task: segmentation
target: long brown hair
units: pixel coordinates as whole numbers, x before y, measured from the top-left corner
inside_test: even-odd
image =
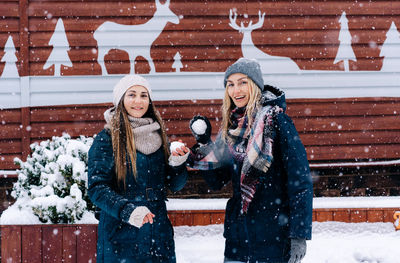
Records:
[[[228,137],[228,130],[232,123],[230,118],[232,110],[236,107],[232,100],[229,96],[228,92],[228,88],[226,85],[225,89],[225,93],[222,106],[221,108],[222,116],[221,135],[223,140],[226,141]],[[259,103],[261,96],[261,91],[259,87],[249,78],[247,78],[249,86],[249,93],[250,95],[249,100],[246,106],[245,114],[247,115],[248,121],[248,127],[250,128],[252,124],[253,120],[252,116],[255,111],[259,109]]]
[[[115,163],[115,169],[119,186],[124,185],[124,189],[126,189],[126,184],[127,164],[129,164],[129,168],[131,169],[136,180],[137,173],[136,160],[137,157],[134,137],[130,122],[128,118],[128,114],[124,106],[123,102],[125,94],[120,101],[111,120],[111,129],[112,145]],[[159,132],[162,139],[165,161],[167,163],[170,154],[168,144],[165,127],[160,114],[151,100],[150,100],[148,109],[143,117],[148,117],[152,118],[159,123],[161,128]]]

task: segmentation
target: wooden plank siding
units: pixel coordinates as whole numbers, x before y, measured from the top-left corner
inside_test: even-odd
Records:
[[[394,222],[394,213],[396,212],[396,208],[329,208],[323,209],[313,209],[313,221],[320,222],[332,221],[352,223],[368,222],[372,223],[379,222]]]
[[[194,140],[188,128],[189,118],[198,113],[209,116],[213,127],[213,139],[221,122],[220,106],[222,97],[223,89],[221,82],[225,69],[250,49],[261,56],[256,57],[261,64],[273,61],[274,71],[263,71],[264,81],[284,89],[288,98],[288,113],[292,118],[304,144],[311,164],[339,164],[334,167],[312,167],[315,196],[378,195],[400,195],[400,165],[379,165],[366,168],[353,167],[341,167],[340,163],[395,160],[399,158],[399,99],[400,67],[393,67],[381,72],[385,60],[400,66],[399,42],[388,44],[392,51],[385,55],[380,53],[389,34],[400,35],[400,2],[391,0],[344,0],[326,1],[322,0],[278,1],[201,1],[171,0],[169,10],[179,17],[179,24],[168,22],[155,39],[148,39],[151,60],[139,55],[136,59],[123,48],[119,49],[111,42],[102,45],[93,37],[96,31],[106,20],[128,26],[143,25],[152,19],[156,11],[155,1],[44,0],[0,0],[0,59],[4,58],[6,41],[12,36],[16,52],[19,77],[2,76],[6,63],[0,61],[0,171],[18,169],[13,161],[15,157],[25,159],[30,150],[29,145],[67,132],[74,137],[81,135],[92,136],[104,127],[103,112],[108,107],[113,85],[122,75],[130,72],[132,60],[136,63],[134,72],[142,74],[152,85],[159,109],[166,123],[171,141],[179,138],[192,145]],[[350,46],[357,60],[349,60],[349,72],[344,71],[344,61],[334,62],[341,44],[339,36],[343,26],[339,20],[345,11],[352,42]],[[199,175],[191,170],[192,177],[181,193],[181,197],[228,197],[231,189],[210,193]],[[60,76],[55,76],[56,66],[44,67],[53,52],[65,50],[73,66],[62,66]],[[55,47],[49,43],[59,18],[62,19],[68,42]],[[243,33],[229,25],[230,23],[245,26],[254,25],[260,20],[259,11],[265,15],[262,27],[252,31],[250,37],[251,43],[245,42]],[[133,29],[115,39],[147,39],[157,28],[147,30]],[[9,185],[12,174],[4,175],[0,173],[0,178],[7,177],[0,182],[0,201],[9,198]],[[180,72],[172,66],[178,51],[183,65]],[[143,44],[131,42],[126,47],[143,52]],[[112,48],[103,58],[97,58],[101,48]],[[291,72],[285,65],[289,60],[299,71]],[[102,33],[113,41],[112,29]],[[108,75],[104,75],[100,64],[104,61]],[[237,13],[236,21],[230,16],[230,9]],[[150,62],[154,62],[155,72],[150,71]],[[331,99],[310,99],[326,95]],[[8,186],[3,189],[1,183],[6,181]],[[391,26],[393,22],[398,27],[394,30]],[[359,96],[373,96],[367,99]]]
[[[287,112],[292,118],[302,141],[306,148],[310,163],[369,161],[400,159],[400,139],[398,135],[400,131],[400,98],[356,98],[352,99],[289,99]],[[97,134],[105,125],[103,113],[111,104],[95,104],[93,105],[78,105],[43,107],[34,107],[23,109],[15,109],[0,112],[1,127],[0,132],[0,150],[2,161],[0,165],[0,170],[6,170],[18,168],[12,163],[14,157],[26,156],[26,150],[31,142],[36,142],[49,139],[53,136],[61,136],[64,131],[74,137],[81,135],[90,136]],[[155,102],[165,122],[170,140],[183,139],[189,146],[194,144],[194,140],[188,127],[189,120],[196,114],[201,114],[209,117],[213,127],[214,139],[221,123],[221,100],[197,100],[195,101],[159,101]]]
[[[152,56],[158,72],[172,72],[173,57],[179,49],[186,71],[205,71],[220,72],[241,56],[241,33],[229,26],[229,10],[235,8],[238,14],[237,23],[244,22],[244,27],[259,20],[258,11],[266,12],[265,22],[262,28],[257,30],[252,34],[254,44],[265,53],[275,56],[289,57],[303,70],[342,70],[343,64],[333,63],[340,43],[338,39],[340,28],[338,17],[345,10],[349,21],[349,29],[352,35],[357,36],[357,41],[354,45],[354,51],[358,59],[350,63],[352,70],[379,70],[382,65],[382,58],[377,47],[383,44],[392,21],[400,24],[400,4],[396,1],[357,1],[316,1],[299,1],[250,2],[236,1],[171,1],[170,8],[174,13],[181,15],[179,24],[169,23],[153,44]],[[137,25],[144,24],[150,20],[156,10],[156,5],[150,1],[137,1],[133,4],[129,1],[41,1],[24,1],[2,1],[0,12],[6,19],[0,25],[0,45],[6,41],[8,35],[15,35],[14,42],[20,56],[25,58],[20,66],[20,76],[53,75],[54,67],[44,69],[44,65],[53,48],[49,43],[58,18],[62,18],[70,46],[69,55],[74,67],[63,67],[63,75],[100,75],[101,70],[97,61],[97,43],[93,36],[94,31],[107,20],[126,25]],[[105,58],[109,73],[129,73],[129,57],[125,51],[112,50]],[[149,73],[149,64],[142,58],[137,58],[136,70],[139,74]],[[24,32],[26,26],[29,32],[29,40]],[[8,28],[4,23],[10,24]]]
[[[352,1],[283,1],[265,2],[251,1],[247,2],[239,1],[171,1],[170,9],[181,16],[179,25],[169,24],[157,40],[153,43],[155,62],[158,72],[170,72],[174,54],[179,49],[183,62],[187,63],[186,71],[202,71],[206,68],[211,67],[208,71],[223,71],[240,56],[240,33],[229,26],[229,9],[236,8],[238,15],[237,22],[247,26],[250,20],[257,21],[259,9],[267,14],[263,28],[254,32],[252,41],[263,51],[272,55],[290,57],[303,69],[339,70],[342,65],[332,63],[336,56],[340,26],[337,18],[345,9],[349,22],[349,28],[352,34],[358,36],[353,50],[359,59],[351,63],[353,70],[375,70],[381,67],[382,60],[379,55],[380,50],[371,44],[371,40],[378,46],[382,44],[392,21],[400,24],[400,4],[396,1],[360,1],[356,4]],[[62,18],[67,32],[71,50],[69,54],[74,66],[63,70],[65,75],[100,75],[100,66],[96,63],[97,55],[92,49],[98,46],[92,34],[104,21],[113,21],[120,24],[131,25],[145,24],[152,17],[156,9],[155,3],[147,1],[136,1],[134,5],[129,1],[31,1],[6,1],[1,1],[0,14],[6,18],[0,24],[0,46],[5,43],[9,34],[15,35],[14,39],[16,47],[29,61],[24,60],[21,70],[21,76],[27,75],[24,63],[29,63],[29,75],[47,75],[52,74],[53,69],[42,69],[52,50],[49,42],[58,18]],[[129,72],[129,62],[125,52],[112,52],[107,59],[110,72]],[[136,70],[140,73],[147,73],[149,69],[145,60],[139,58]],[[30,32],[29,43],[21,49],[21,43],[27,43],[27,35],[23,35],[25,24]],[[370,57],[377,58],[371,63]],[[217,42],[219,49],[214,48]],[[213,60],[219,63],[208,63]]]
[[[312,96],[336,96],[335,91],[355,91],[339,97],[364,95],[359,86],[365,88],[368,97],[383,94],[398,94],[400,54],[400,43],[396,41],[399,30],[391,25],[400,25],[400,2],[392,0],[337,0],[333,1],[315,0],[290,1],[286,0],[272,1],[201,1],[171,0],[167,8],[170,13],[154,14],[162,8],[156,5],[156,1],[138,1],[64,0],[60,1],[16,0],[0,0],[0,60],[6,52],[5,45],[11,35],[16,52],[19,76],[2,76],[6,63],[0,62],[0,85],[6,87],[0,90],[0,107],[5,108],[82,103],[101,103],[106,101],[103,96],[91,97],[94,91],[103,92],[112,85],[116,76],[133,72],[147,75],[151,82],[171,75],[179,84],[168,82],[153,94],[167,100],[173,99],[182,89],[186,100],[199,96],[216,98],[222,87],[210,94],[200,84],[213,73],[221,73],[241,56],[256,57],[262,65],[268,64],[263,71],[265,79],[280,87],[287,88],[292,98]],[[55,34],[60,39],[65,35],[63,30],[54,32],[59,18],[63,23],[67,42],[49,43]],[[128,27],[121,31],[111,29],[99,30],[107,21]],[[337,62],[338,50],[342,45],[348,45],[351,54],[343,55]],[[351,39],[351,45],[343,43],[340,35],[344,28]],[[139,28],[153,19],[164,22],[151,28]],[[178,53],[183,67],[178,70],[173,64]],[[339,20],[345,11],[347,19],[346,26]],[[65,54],[54,59],[52,53]],[[17,80],[26,76],[30,76],[25,82]],[[260,28],[251,28],[261,20]],[[104,41],[95,38],[95,33],[99,34]],[[190,74],[195,74],[196,81],[192,81]],[[231,10],[237,13],[236,17],[230,15]],[[100,56],[102,49],[107,51],[105,55]],[[123,45],[114,41],[127,41]],[[139,55],[134,58],[133,49]],[[56,72],[60,65],[60,77]],[[145,57],[144,52],[150,53],[149,57]],[[74,92],[83,95],[74,97]],[[314,89],[313,93],[302,93]],[[345,60],[349,62],[347,71]],[[386,39],[393,41],[385,44]],[[151,70],[154,61],[155,70]],[[294,71],[288,68],[289,63]]]
[[[399,117],[400,107],[399,98],[354,98],[352,99],[289,99],[287,112],[292,118],[305,146],[311,166],[314,182],[314,196],[393,196],[400,195],[400,165],[388,164],[365,165],[372,161],[398,160],[400,148],[399,137]],[[37,142],[49,139],[53,136],[60,136],[64,131],[75,137],[81,135],[92,136],[100,131],[104,126],[103,113],[111,104],[94,104],[92,105],[75,105],[43,107],[31,107],[27,110],[29,122],[24,129],[21,125],[21,109],[6,110],[0,113],[0,159],[0,170],[11,170],[19,168],[12,162],[15,157],[24,158],[22,146],[25,141],[25,148],[29,147],[28,142]],[[221,100],[196,100],[194,101],[159,101],[155,102],[165,122],[170,140],[182,139],[190,146],[195,143],[188,126],[189,121],[195,114],[201,114],[209,117],[213,127],[213,138],[215,138],[221,122]],[[191,175],[185,187],[173,196],[180,198],[202,198],[213,197],[223,198],[230,197],[232,189],[230,185],[219,191],[210,191],[199,173],[190,170]],[[0,189],[0,197],[10,202],[9,185],[12,175],[3,175],[9,184]],[[28,132],[29,138],[22,139],[22,132],[25,128]],[[324,167],[317,167],[323,163]]]
[[[97,225],[67,225],[63,224],[57,225],[47,225],[14,225],[10,226],[6,225],[1,225],[1,262],[27,262],[31,263],[50,262],[66,262],[70,263],[89,262],[96,262]]]

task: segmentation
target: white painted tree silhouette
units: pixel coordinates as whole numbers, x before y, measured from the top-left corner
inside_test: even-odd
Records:
[[[2,73],[1,77],[5,78],[6,77],[18,77],[19,75],[16,63],[18,60],[15,54],[16,50],[13,41],[12,36],[9,36],[5,45],[4,50],[5,53],[1,60],[1,62],[5,62],[6,63]]]
[[[61,70],[61,65],[72,67],[72,63],[69,57],[68,52],[70,49],[69,43],[67,39],[63,22],[60,17],[57,22],[56,27],[52,36],[48,44],[53,46],[53,49],[43,68],[46,69],[54,65],[54,76],[60,76]]]
[[[382,48],[380,54],[381,58],[383,56],[384,58],[382,66],[381,71],[400,71],[400,58],[397,57],[400,55],[400,35],[394,22],[392,22],[391,26],[386,35],[386,39],[382,46]]]
[[[344,11],[339,21],[341,25],[341,29],[339,33],[339,39],[340,43],[339,47],[334,63],[335,64],[341,61],[343,61],[345,71],[349,71],[349,60],[356,61],[358,61],[357,60],[351,45],[352,41],[351,42],[352,38],[348,28],[348,20]]]
[[[174,63],[172,64],[172,68],[176,68],[175,69],[176,72],[180,72],[180,69],[183,68],[183,64],[181,62],[181,56],[179,52],[178,51],[174,57]]]

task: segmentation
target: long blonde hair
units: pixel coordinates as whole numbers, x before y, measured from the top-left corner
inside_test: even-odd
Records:
[[[129,164],[129,168],[131,169],[136,180],[137,172],[136,161],[137,157],[134,137],[130,122],[128,118],[128,114],[123,103],[124,95],[120,101],[111,120],[111,129],[112,145],[114,156],[116,177],[117,175],[118,186],[124,185],[124,189],[126,189],[126,184],[127,164]],[[148,111],[145,113],[144,117],[148,117],[152,118],[159,123],[161,128],[159,132],[162,139],[165,160],[166,164],[170,154],[168,144],[165,127],[160,114],[155,107],[154,103],[150,100]],[[129,158],[126,157],[128,153]]]
[[[250,95],[249,100],[246,106],[245,114],[247,115],[248,121],[248,127],[251,127],[253,120],[253,113],[260,108],[259,102],[262,94],[260,88],[249,78],[247,78],[249,87],[249,93]],[[222,113],[222,117],[221,134],[223,140],[226,141],[228,137],[228,130],[232,123],[231,120],[231,113],[235,106],[232,100],[229,96],[228,92],[228,88],[226,85],[225,89],[225,93],[221,109]]]

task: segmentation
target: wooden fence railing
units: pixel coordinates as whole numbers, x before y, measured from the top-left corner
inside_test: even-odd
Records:
[[[17,225],[7,226],[3,225],[1,228],[1,257],[2,263],[14,262],[18,262],[40,263],[44,262],[48,263],[52,262],[56,263],[65,262],[69,263],[90,262],[95,263],[96,260],[97,225]]]
[[[97,225],[71,225],[62,224],[58,225],[1,225],[1,263],[7,263],[11,262],[16,263],[24,262],[35,263],[57,263],[61,262],[74,263],[89,262],[96,263],[96,257]],[[393,214],[400,208],[353,208],[331,209],[325,209],[314,209],[313,214],[313,220],[318,222],[331,221],[351,222],[355,223],[362,222],[394,222]],[[188,225],[191,226],[198,225],[221,224],[224,220],[224,210],[195,210],[191,211],[169,211],[169,218],[174,226]]]

